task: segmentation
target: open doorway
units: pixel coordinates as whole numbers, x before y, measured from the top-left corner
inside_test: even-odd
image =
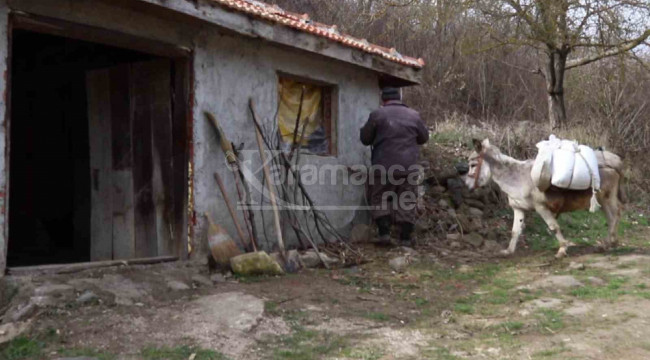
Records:
[[[176,229],[184,223],[182,212],[175,208],[183,204],[182,192],[175,191],[174,181],[186,183],[186,118],[179,110],[187,98],[174,96],[180,86],[178,61],[142,52],[59,36],[14,28],[12,38],[9,200],[9,243],[7,264],[11,267],[33,265],[68,263],[176,254],[179,247],[174,243],[182,232]],[[182,176],[175,176],[175,168]]]

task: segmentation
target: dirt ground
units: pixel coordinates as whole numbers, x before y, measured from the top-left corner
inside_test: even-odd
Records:
[[[0,347],[0,357],[7,359],[53,359],[80,356],[101,359],[473,359],[645,359],[650,357],[650,272],[650,255],[646,255],[647,225],[630,230],[636,243],[609,254],[590,253],[590,247],[573,248],[571,258],[555,261],[552,251],[524,251],[516,257],[507,259],[492,257],[469,260],[442,253],[435,247],[421,246],[414,250],[377,248],[370,244],[360,247],[372,261],[357,267],[333,270],[304,270],[298,274],[268,278],[210,278],[205,267],[191,263],[175,263],[96,270],[76,274],[9,279],[22,285],[13,303],[37,302],[27,335]],[[411,264],[402,272],[394,272],[388,264],[389,260],[405,254]],[[6,317],[21,311],[19,306],[8,310]],[[95,295],[88,302],[81,298],[90,292]]]

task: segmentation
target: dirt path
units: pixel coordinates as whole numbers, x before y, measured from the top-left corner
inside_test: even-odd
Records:
[[[3,357],[9,359],[52,359],[81,356],[99,359],[187,359],[194,353],[196,359],[601,359],[650,359],[650,342],[645,335],[650,333],[650,256],[640,252],[624,254],[588,254],[554,262],[551,252],[510,259],[493,259],[482,264],[458,265],[423,247],[411,255],[413,262],[403,273],[392,272],[387,261],[405,251],[367,248],[374,261],[361,267],[331,271],[309,270],[279,278],[208,279],[200,267],[175,264],[115,269],[53,277],[21,278],[22,290],[5,316],[19,316],[25,304],[36,303],[29,335],[0,348]]]

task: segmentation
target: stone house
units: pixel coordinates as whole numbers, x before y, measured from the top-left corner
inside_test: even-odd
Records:
[[[339,32],[336,27],[312,22],[307,15],[297,15],[256,0],[0,0],[0,71],[5,75],[0,83],[1,145],[6,151],[0,161],[0,277],[10,267],[170,256],[183,259],[205,247],[205,213],[209,213],[235,237],[234,227],[212,174],[220,171],[233,200],[237,199],[233,177],[228,175],[223,154],[204,112],[214,113],[232,142],[246,150],[258,149],[248,103],[253,98],[263,123],[273,124],[292,113],[290,108],[279,111],[284,100],[295,102],[295,89],[305,89],[305,103],[312,104],[308,145],[300,163],[345,166],[369,163],[369,150],[358,142],[358,130],[379,102],[379,85],[408,86],[419,83],[424,62]],[[343,232],[364,216],[354,209],[364,203],[364,187],[340,183],[309,186],[314,202],[341,207],[327,212],[333,224]]]

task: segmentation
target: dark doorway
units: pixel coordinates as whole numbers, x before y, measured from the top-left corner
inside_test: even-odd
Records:
[[[98,94],[93,75],[103,71],[107,74],[119,73],[120,69],[133,72],[130,66],[140,66],[140,71],[150,69],[142,64],[166,62],[167,93],[162,95],[171,105],[175,70],[172,61],[144,53],[94,43],[18,29],[14,29],[12,39],[10,153],[9,241],[8,267],[78,262],[119,258],[120,248],[110,239],[116,235],[112,225],[113,217],[121,215],[113,212],[113,194],[114,169],[123,165],[113,163],[109,153],[107,169],[96,169],[98,140],[91,137],[101,135],[94,127],[98,116],[108,116],[108,128],[125,127],[123,118],[128,118],[124,134],[108,135],[109,152],[114,152],[116,144],[134,144],[133,148],[126,147],[131,157],[150,157],[149,152],[154,150],[136,148],[139,143],[152,144],[152,130],[153,115],[140,116],[129,101],[137,101],[130,92],[129,81],[109,89],[110,94]],[[164,146],[169,162],[159,173],[171,174],[173,165],[171,158],[177,156],[179,171],[184,169],[184,142],[172,147],[171,128],[169,124],[168,142]],[[99,232],[96,219],[99,201],[108,205],[109,212]],[[102,115],[96,106],[119,107],[120,98],[126,102],[121,114]],[[143,181],[142,189],[132,189],[136,195],[138,190],[153,191],[150,178],[140,178],[133,181],[137,187]],[[155,207],[150,198],[143,200],[147,208],[142,211],[147,217],[155,217]],[[163,212],[172,222],[178,218],[172,208],[165,208]],[[99,240],[106,253],[98,257],[90,245],[97,247]],[[147,102],[149,89],[146,84],[137,89]],[[155,229],[147,229],[154,238],[146,240],[157,244]],[[144,255],[155,256],[160,252],[155,247]],[[96,235],[100,232],[109,239],[107,244]],[[173,195],[168,195],[165,201],[173,204]],[[120,124],[113,124],[116,117],[122,119]],[[170,120],[174,109],[168,105]],[[185,128],[181,127],[180,136],[185,137]],[[109,190],[100,192],[100,184]],[[136,257],[136,253],[128,253],[128,257]],[[134,207],[140,205],[136,196]],[[149,131],[144,136],[137,131]]]

